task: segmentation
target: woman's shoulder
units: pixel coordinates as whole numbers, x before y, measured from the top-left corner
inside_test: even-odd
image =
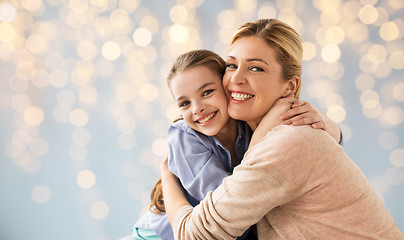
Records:
[[[299,143],[300,146],[305,145],[315,145],[321,143],[325,143],[329,141],[334,142],[332,138],[326,131],[319,129],[314,129],[310,126],[307,125],[303,126],[279,125],[271,130],[264,139],[269,138],[270,143],[278,142],[283,145],[289,145],[292,147]],[[276,138],[279,141],[275,141]]]

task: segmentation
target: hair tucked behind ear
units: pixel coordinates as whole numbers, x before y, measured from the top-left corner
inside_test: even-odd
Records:
[[[165,212],[165,209],[163,195],[161,177],[156,183],[153,188],[151,194],[151,203],[149,208],[151,212],[159,214],[160,213]]]

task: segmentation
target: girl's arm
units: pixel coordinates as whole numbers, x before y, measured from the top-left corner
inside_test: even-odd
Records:
[[[250,148],[260,141],[271,129],[281,124],[288,125],[292,124],[296,126],[309,125],[316,129],[322,129],[334,138],[337,142],[341,144],[342,136],[339,126],[321,111],[313,107],[310,103],[294,99],[294,98],[289,97],[278,99],[261,121],[255,131],[251,140],[249,147]]]
[[[316,129],[323,129],[329,134],[339,143],[341,143],[342,132],[341,131],[338,124],[333,121],[325,114],[321,111],[315,108],[308,102],[298,100],[293,103],[292,108],[281,115],[280,119],[285,121],[281,124],[285,124],[287,125],[292,124],[296,126],[305,125],[309,125]]]
[[[168,168],[168,156],[162,162],[160,166],[161,177],[162,181],[162,185],[164,196],[164,200],[165,208],[170,224],[173,225],[172,221],[175,214],[180,207],[186,205],[190,205],[185,196],[182,189],[178,179],[174,174],[172,174]]]

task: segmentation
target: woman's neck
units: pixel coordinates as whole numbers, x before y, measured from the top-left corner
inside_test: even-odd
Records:
[[[229,118],[228,122],[225,125],[215,136],[219,141],[221,144],[227,147],[230,145],[234,145],[236,139],[237,133],[237,121],[233,119]]]
[[[263,118],[259,118],[257,121],[257,119],[249,121],[246,121],[249,126],[252,130],[254,132],[258,126],[262,119]]]
[[[220,131],[219,133],[215,135],[217,139],[225,148],[229,150],[231,157],[231,161],[232,167],[234,167],[238,164],[238,160],[236,156],[235,149],[235,143],[237,136],[238,132],[237,131],[237,121],[233,119],[229,118],[229,120],[226,124]]]

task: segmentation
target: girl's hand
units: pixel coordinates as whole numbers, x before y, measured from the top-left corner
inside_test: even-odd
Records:
[[[280,120],[283,120],[282,124],[288,125],[292,124],[296,126],[307,125],[311,125],[312,128],[325,130],[327,132],[339,143],[341,139],[341,133],[338,124],[329,119],[327,115],[313,107],[310,103],[304,101],[296,100],[293,104],[291,109],[287,111],[280,116]]]

